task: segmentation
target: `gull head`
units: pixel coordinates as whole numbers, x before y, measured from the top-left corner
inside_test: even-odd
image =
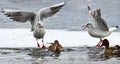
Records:
[[[42,22],[37,22],[37,27],[42,28],[44,28],[44,26]]]
[[[88,28],[92,27],[92,23],[91,22],[87,22],[89,23],[85,23],[82,27],[83,27],[83,30],[87,28]]]

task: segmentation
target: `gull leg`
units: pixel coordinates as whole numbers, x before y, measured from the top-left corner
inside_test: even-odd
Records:
[[[100,37],[100,40],[98,44],[95,46],[100,47],[101,43],[102,43],[102,39]]]
[[[46,47],[43,42],[44,42],[43,37],[42,40],[42,44],[43,44],[42,48],[45,49]]]
[[[39,42],[38,44],[38,39],[36,39],[37,45],[39,48],[40,46]]]

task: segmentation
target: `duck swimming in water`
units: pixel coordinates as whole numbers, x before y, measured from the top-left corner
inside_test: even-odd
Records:
[[[104,52],[105,58],[109,58],[111,56],[120,56],[120,46],[118,45],[117,45],[113,47],[109,47],[109,43],[110,44],[108,40],[106,39],[104,39],[102,44],[101,47],[104,46],[105,46],[105,48]]]
[[[58,40],[55,40],[53,44],[52,42],[48,49],[48,51],[54,52],[57,56],[58,55],[61,53],[63,47],[62,46],[59,42]]]

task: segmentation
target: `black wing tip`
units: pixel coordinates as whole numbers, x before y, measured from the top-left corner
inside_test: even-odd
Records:
[[[91,10],[90,5],[87,5],[88,10],[90,11]]]
[[[118,24],[116,27],[117,28],[119,28]]]
[[[112,27],[119,28],[119,26],[117,24],[116,26],[112,26]]]

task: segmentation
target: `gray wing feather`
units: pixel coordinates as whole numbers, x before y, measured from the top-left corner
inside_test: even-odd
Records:
[[[97,9],[95,12],[94,17],[93,17],[95,22],[95,26],[101,30],[108,31],[109,30],[107,25],[105,21],[101,16],[101,12],[100,9]]]
[[[104,19],[100,17],[93,20],[95,20],[95,27],[96,27],[101,30],[106,31],[108,31],[109,30],[107,25]]]
[[[91,11],[91,10],[90,6],[87,6],[90,14],[93,18],[95,22],[95,26],[96,28],[104,31],[108,31],[109,30],[107,25],[105,21],[101,16],[101,12],[100,9],[94,10],[96,11]]]
[[[57,13],[65,4],[65,2],[61,2],[63,3],[59,3],[55,5],[49,7],[43,8],[39,11],[40,17],[41,21],[42,20],[45,18],[50,17]]]
[[[2,12],[5,13],[5,14],[8,18],[9,16],[11,20],[12,19],[15,21],[23,23],[29,21],[30,21],[32,26],[31,31],[35,30],[34,29],[35,21],[36,14],[33,12],[28,11],[24,10],[9,10],[5,9],[4,11],[4,8]]]
[[[26,11],[20,11],[22,10],[16,11],[17,10],[9,11],[9,10],[6,12],[4,12],[7,17],[11,17],[9,18],[12,19],[15,21],[20,22],[33,21],[35,18],[36,14],[32,12]]]

